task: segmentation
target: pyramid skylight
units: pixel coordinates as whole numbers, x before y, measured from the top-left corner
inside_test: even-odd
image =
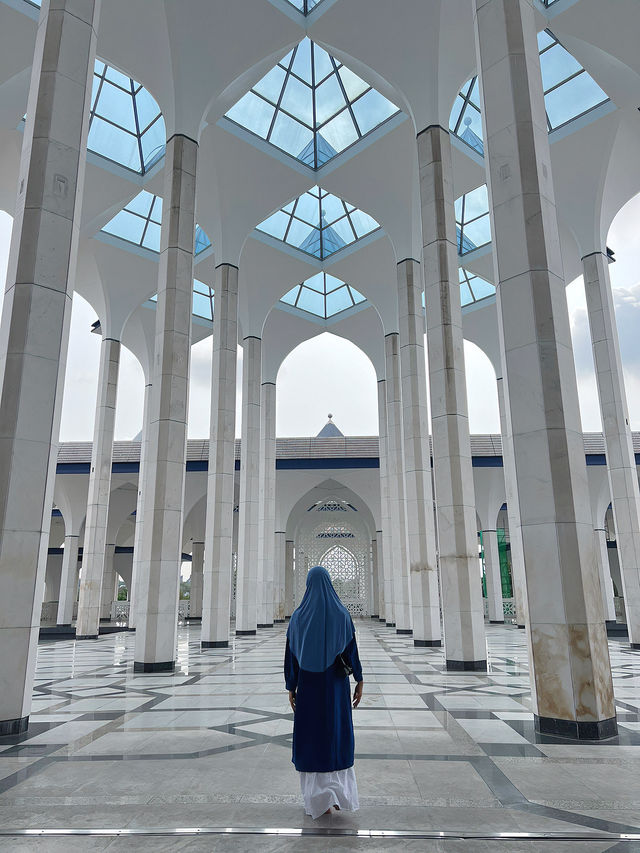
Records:
[[[458,251],[459,256],[467,254],[491,242],[491,234],[488,193],[487,186],[484,185],[458,198],[455,202],[455,211]]]
[[[465,306],[479,301],[495,294],[495,286],[479,276],[463,268],[459,268],[459,275],[461,302],[461,306]]]
[[[585,114],[609,100],[607,95],[570,53],[566,50],[548,29],[537,34],[548,128],[551,132]],[[478,88],[478,78],[474,77],[466,83],[456,98],[451,114],[449,126],[451,131],[482,155],[484,149],[480,99]]]
[[[359,304],[366,302],[366,298],[356,289],[337,278],[324,272],[320,272],[292,289],[281,298],[281,302],[322,319],[328,319]]]
[[[305,38],[226,113],[227,118],[313,169],[319,168],[400,111],[396,106],[322,48]]]
[[[380,227],[378,222],[371,216],[316,186],[269,217],[257,226],[257,230],[267,234],[321,260],[372,233]]]
[[[322,0],[288,0],[289,3],[301,12],[307,16]]]
[[[109,234],[134,245],[159,253],[160,247],[162,212],[162,198],[143,190],[133,199],[103,227],[102,232]],[[211,242],[202,228],[196,224],[194,240],[194,255],[197,256],[211,246]]]
[[[197,279],[193,279],[192,315],[213,322],[214,304],[214,292],[212,288]],[[157,294],[150,298],[151,302],[157,303]]]

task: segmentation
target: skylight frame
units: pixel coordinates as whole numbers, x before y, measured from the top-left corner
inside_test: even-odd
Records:
[[[488,189],[486,184],[484,184],[458,198],[455,202],[456,215],[456,234],[458,255],[462,257],[486,246],[492,242],[491,225],[488,196]],[[481,190],[487,191],[487,200],[486,205],[483,205],[481,212],[468,219],[466,218],[467,204],[468,197]],[[481,222],[486,223],[487,227],[488,239],[481,243],[476,243],[465,235],[467,227]],[[465,240],[470,245],[465,249]]]
[[[214,289],[194,277],[192,289],[192,316],[205,321],[213,323],[214,305]],[[208,299],[209,308],[206,315],[202,313],[198,310],[196,310],[196,305],[200,304],[199,296],[204,297],[205,303]],[[157,294],[154,294],[148,301],[157,305]]]
[[[327,321],[331,321],[356,307],[364,305],[367,301],[366,297],[351,285],[325,272],[321,271],[293,287],[279,300],[281,304],[314,318]],[[327,307],[327,297],[340,291],[345,291],[351,301],[351,304],[330,313]],[[304,307],[299,302],[304,299],[305,291],[309,291],[321,297],[324,309],[322,314]],[[321,291],[308,283],[322,276],[323,287]],[[291,302],[285,298],[297,290]],[[328,276],[331,281],[327,281]]]
[[[288,3],[304,15],[308,16],[316,7],[322,3],[322,0],[287,0]]]
[[[468,270],[464,267],[459,267],[459,283],[461,291],[461,306],[465,307],[472,304],[476,304],[495,295],[496,287],[481,276]],[[492,288],[492,293],[487,293],[483,295],[476,295],[474,288],[479,286],[472,283],[481,281],[483,285]],[[467,301],[464,288],[467,287],[472,300]]]

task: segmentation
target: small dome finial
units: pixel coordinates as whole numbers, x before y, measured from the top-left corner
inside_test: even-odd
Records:
[[[328,415],[328,419],[331,420],[332,420],[333,415],[331,414],[333,413],[329,413]]]
[[[470,126],[472,122],[472,118],[470,116],[466,116],[468,117],[465,117],[464,122],[465,126],[469,127]]]

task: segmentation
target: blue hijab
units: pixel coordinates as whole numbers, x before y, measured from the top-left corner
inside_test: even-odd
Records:
[[[341,602],[332,584],[329,573],[321,565],[310,569],[307,576],[306,591],[300,604],[291,617],[287,634],[291,650],[302,669],[312,672],[323,672],[328,669],[353,638],[355,631],[350,614]]]

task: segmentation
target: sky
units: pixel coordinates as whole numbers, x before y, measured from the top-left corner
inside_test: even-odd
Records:
[[[297,347],[284,361],[277,378],[277,436],[316,436],[331,413],[345,435],[377,435],[377,391],[375,371],[367,356],[352,343],[328,333],[323,333]],[[610,268],[632,429],[640,430],[640,233],[640,195],[626,205],[613,222],[607,244],[616,252],[616,262]],[[74,296],[61,428],[61,441],[86,441],[92,439],[98,372],[100,337],[89,330],[97,317],[92,307],[79,295]],[[583,283],[581,277],[567,286],[583,431],[601,431],[601,427]],[[471,433],[499,432],[498,406],[494,372],[487,356],[472,343],[464,342]],[[142,424],[143,372],[134,355],[122,348],[116,421],[116,440],[132,439],[139,433]],[[211,337],[193,346],[188,430],[190,438],[205,438],[209,433]],[[5,279],[12,218],[0,211],[0,281]],[[238,392],[237,435],[240,431],[242,355],[238,360]]]

